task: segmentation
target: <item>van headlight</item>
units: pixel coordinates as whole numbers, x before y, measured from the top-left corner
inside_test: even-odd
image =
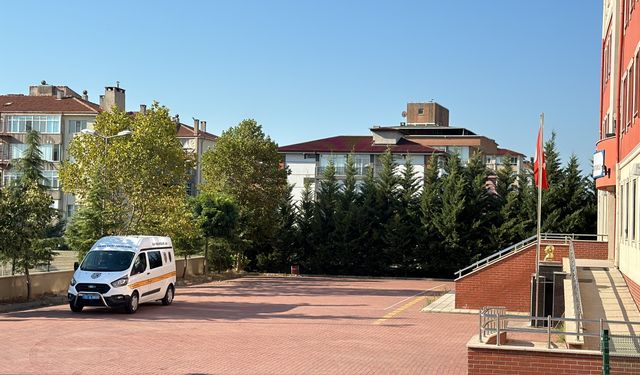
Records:
[[[71,286],[75,286],[77,282],[73,276],[72,277],[70,283]]]
[[[111,286],[115,288],[120,287],[127,285],[128,281],[128,276],[125,276],[123,277],[112,282],[111,281]]]

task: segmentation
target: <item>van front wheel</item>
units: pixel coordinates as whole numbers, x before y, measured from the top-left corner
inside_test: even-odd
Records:
[[[78,304],[77,306],[74,302],[70,302],[70,308],[72,312],[78,313],[82,311],[83,310],[83,306]]]
[[[136,312],[138,308],[139,304],[139,300],[138,293],[137,291],[134,291],[130,298],[129,302],[126,306],[125,309],[127,313],[132,314]]]
[[[166,293],[163,299],[162,300],[162,304],[165,305],[169,305],[172,303],[174,296],[174,289],[172,285],[169,285],[167,289]]]

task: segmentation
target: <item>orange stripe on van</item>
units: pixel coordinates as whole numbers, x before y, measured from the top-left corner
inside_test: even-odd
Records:
[[[144,280],[128,285],[131,289],[135,289],[145,285],[147,285],[158,282],[176,275],[175,271],[159,276]]]

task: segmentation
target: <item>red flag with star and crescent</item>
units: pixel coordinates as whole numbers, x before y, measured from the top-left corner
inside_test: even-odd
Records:
[[[548,189],[549,187],[547,179],[546,165],[545,160],[543,142],[543,131],[541,126],[539,130],[537,141],[536,152],[534,164],[534,180],[537,188]],[[539,172],[539,166],[542,165],[542,181],[540,182],[538,181],[540,173]]]

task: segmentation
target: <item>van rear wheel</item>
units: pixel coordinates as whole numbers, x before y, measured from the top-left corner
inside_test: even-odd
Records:
[[[169,305],[172,303],[174,296],[174,289],[173,285],[169,285],[167,289],[166,293],[163,299],[162,300],[162,304],[165,305]]]
[[[139,299],[138,292],[134,291],[129,300],[129,302],[126,306],[125,309],[127,313],[132,314],[136,312],[139,306]]]

